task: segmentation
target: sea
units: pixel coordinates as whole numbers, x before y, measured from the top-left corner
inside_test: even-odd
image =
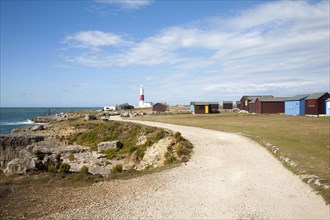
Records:
[[[10,134],[12,129],[27,126],[32,126],[37,124],[32,121],[32,119],[38,116],[44,116],[50,114],[55,114],[71,112],[85,110],[94,110],[103,109],[100,107],[67,107],[49,108],[43,107],[45,108],[35,108],[32,107],[28,108],[0,108],[0,134]]]

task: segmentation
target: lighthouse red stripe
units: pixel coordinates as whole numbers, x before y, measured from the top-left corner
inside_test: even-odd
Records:
[[[144,101],[144,95],[140,95],[140,100],[143,101]]]

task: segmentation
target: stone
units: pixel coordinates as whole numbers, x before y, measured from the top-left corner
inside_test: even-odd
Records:
[[[140,163],[137,167],[137,170],[142,170],[149,166],[156,167],[163,166],[165,161],[165,155],[167,151],[167,147],[172,143],[173,139],[174,138],[168,137],[162,139],[156,143],[152,145],[153,146],[147,148],[143,157]]]
[[[42,125],[36,125],[32,127],[31,126],[31,131],[39,131],[44,130],[44,125],[40,124]]]
[[[124,146],[123,145],[119,140],[116,140],[114,141],[100,142],[98,145],[98,152],[100,152],[104,150],[115,149],[120,149]]]
[[[1,135],[0,138],[0,169],[2,170],[6,168],[7,167],[7,163],[14,159],[19,157],[19,155],[20,151],[24,149],[28,146],[34,143],[39,142],[44,140],[44,136],[34,135],[16,135],[13,134],[9,135]]]
[[[85,115],[85,120],[87,121],[92,120],[96,120],[97,119],[95,115],[91,115],[87,114],[89,115]]]
[[[25,174],[27,171],[35,169],[36,165],[35,160],[32,155],[32,154],[25,150],[19,151],[20,157],[14,159],[9,162],[4,170],[4,174],[6,175],[17,174]]]

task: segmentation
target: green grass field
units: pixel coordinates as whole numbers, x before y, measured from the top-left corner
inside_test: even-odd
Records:
[[[330,186],[330,118],[326,117],[314,118],[315,117],[296,116],[274,115],[258,114],[254,115],[250,114],[228,113],[220,113],[222,114],[204,115],[194,115],[190,114],[174,115],[149,115],[136,117],[137,120],[144,120],[162,122],[174,124],[198,127],[227,132],[238,133],[248,137],[253,140],[268,148],[266,144],[269,143],[279,148],[279,153],[274,154],[277,158],[284,157],[288,158],[298,164],[298,167],[285,166],[297,174],[315,175],[319,177],[320,181],[325,187]],[[330,192],[329,188],[320,187],[315,184],[313,187],[323,196],[327,203],[330,203]]]

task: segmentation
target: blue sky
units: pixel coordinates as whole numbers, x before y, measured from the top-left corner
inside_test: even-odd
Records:
[[[170,104],[187,104],[191,101],[237,101],[244,95],[264,95],[287,96],[324,91],[329,91],[329,1],[194,1],[106,0],[84,1],[29,1],[1,0],[1,107],[17,107],[96,106],[113,105],[127,102],[133,105],[138,105],[140,84],[144,84],[146,101],[165,101]]]

